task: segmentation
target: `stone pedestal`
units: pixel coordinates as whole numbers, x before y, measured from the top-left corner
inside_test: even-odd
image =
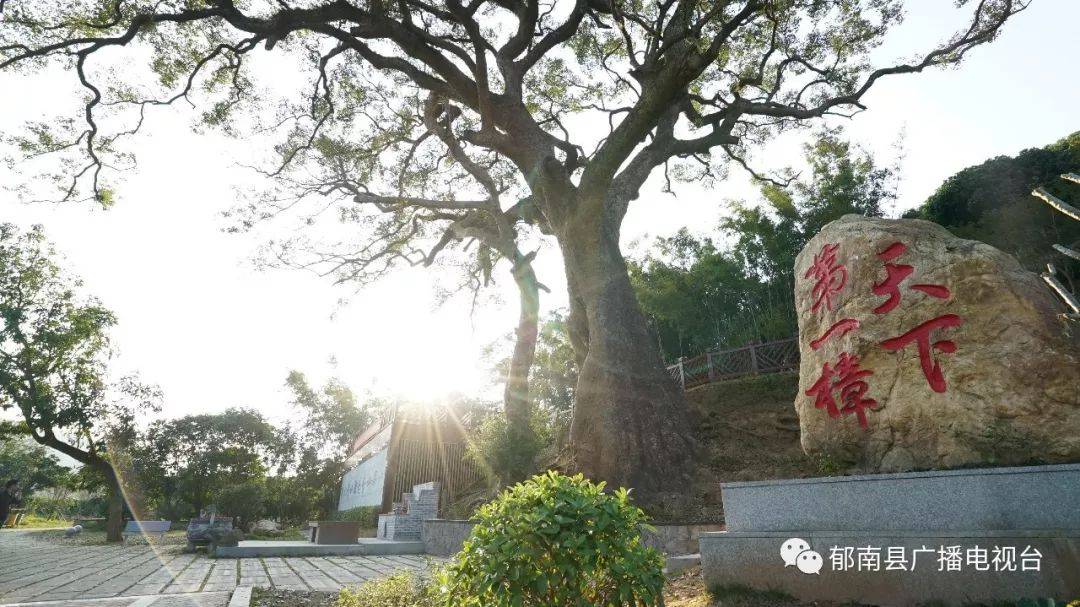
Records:
[[[309,540],[315,544],[331,545],[352,544],[357,542],[360,532],[360,523],[353,521],[312,521],[308,522],[309,530]]]
[[[1080,464],[1048,466],[961,470],[727,484],[722,487],[728,532],[704,533],[700,539],[703,573],[710,587],[736,584],[783,591],[801,600],[853,601],[884,605],[911,605],[934,601],[956,603],[1013,601],[1025,598],[1076,599],[1080,594]]]

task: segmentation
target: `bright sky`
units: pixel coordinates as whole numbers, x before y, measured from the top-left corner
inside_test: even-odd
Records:
[[[257,237],[225,234],[220,213],[235,202],[235,189],[256,178],[237,164],[245,142],[191,132],[189,115],[157,111],[130,149],[138,155],[139,167],[126,176],[119,203],[108,212],[82,205],[22,205],[0,190],[0,220],[26,225],[41,223],[88,288],[118,314],[120,322],[115,332],[119,371],[139,371],[145,380],[158,383],[166,392],[166,417],[251,405],[278,419],[288,414],[283,383],[290,368],[305,371],[316,381],[334,373],[360,391],[411,398],[437,398],[450,393],[491,393],[490,376],[481,348],[511,331],[516,321],[516,300],[511,285],[503,284],[501,302],[487,302],[470,318],[470,301],[458,298],[439,307],[430,272],[409,270],[357,293],[306,272],[255,269],[251,261],[261,241]],[[1031,8],[1011,22],[998,42],[975,51],[960,69],[886,79],[865,100],[870,109],[850,122],[848,136],[891,163],[899,133],[906,133],[899,211],[917,205],[949,175],[992,156],[1048,144],[1080,128],[1080,80],[1075,77],[1076,58],[1080,55],[1080,3],[1075,0],[1033,0]],[[733,168],[732,178],[712,191],[685,188],[677,199],[660,193],[654,184],[631,209],[623,230],[624,243],[670,233],[685,225],[706,234],[721,216],[725,199],[754,195],[747,179]],[[35,82],[0,73],[0,132],[11,133],[22,123],[54,108],[69,75],[39,77]],[[910,1],[908,19],[879,54],[882,60],[929,47],[958,26],[957,13],[946,0]],[[549,243],[537,259],[541,281],[554,288],[543,304],[548,309],[566,305],[558,248]],[[784,139],[755,155],[754,167],[767,171],[798,162],[798,139]],[[0,165],[0,187],[17,180]]]

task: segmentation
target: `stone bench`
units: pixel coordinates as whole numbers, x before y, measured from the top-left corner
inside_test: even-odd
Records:
[[[146,536],[155,535],[160,539],[171,529],[171,521],[144,521],[130,520],[126,525],[122,533],[125,540],[132,535],[141,535]]]

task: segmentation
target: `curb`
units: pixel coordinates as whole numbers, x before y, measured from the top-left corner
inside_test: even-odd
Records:
[[[253,586],[238,586],[229,600],[228,607],[248,607],[251,603],[253,590]]]

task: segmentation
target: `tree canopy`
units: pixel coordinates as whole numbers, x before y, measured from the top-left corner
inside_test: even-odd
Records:
[[[581,366],[566,466],[647,492],[682,492],[691,444],[682,395],[671,384],[634,297],[618,242],[622,218],[654,170],[669,182],[713,177],[730,160],[749,168],[748,151],[773,134],[823,117],[860,111],[864,95],[882,78],[960,62],[972,49],[995,38],[1007,20],[1028,4],[1022,0],[959,0],[970,8],[970,21],[943,43],[893,65],[874,65],[868,58],[902,17],[902,0],[661,0],[450,0],[446,2],[363,0],[164,0],[150,4],[128,0],[9,0],[0,31],[0,70],[61,65],[85,92],[80,106],[62,120],[33,124],[16,142],[26,155],[60,154],[59,198],[112,201],[108,170],[124,160],[123,138],[138,129],[150,108],[182,101],[204,100],[204,123],[236,132],[270,133],[276,159],[266,170],[271,190],[240,212],[242,226],[292,212],[306,225],[328,207],[355,232],[309,259],[339,280],[367,282],[403,265],[426,265],[450,249],[475,255],[470,276],[484,277],[498,259],[508,259],[516,272],[529,257],[520,246],[524,231],[554,235],[563,254],[570,297],[568,333]],[[284,74],[297,78],[290,94],[266,117],[265,81]],[[277,51],[286,68],[259,72],[253,64],[260,51]],[[115,60],[126,61],[123,70],[107,70]],[[155,81],[137,68],[147,62]]]
[[[179,516],[191,516],[215,502],[215,498],[226,488],[261,479],[271,470],[283,471],[291,460],[291,449],[276,427],[264,419],[259,412],[249,409],[233,408],[217,414],[201,414],[154,422],[143,433],[134,454],[139,477],[142,481],[148,498]],[[179,497],[183,503],[170,503]]]
[[[61,465],[56,456],[47,449],[24,436],[0,438],[0,477],[5,483],[9,479],[18,479],[25,494],[30,495],[41,489],[66,486],[71,481],[71,470]]]
[[[753,342],[788,338],[798,333],[794,302],[794,259],[802,248],[825,224],[849,213],[878,217],[884,214],[884,204],[895,196],[896,168],[881,166],[865,151],[842,139],[838,133],[824,132],[804,147],[807,175],[791,176],[786,184],[761,182],[762,200],[756,205],[744,200],[729,203],[729,214],[718,224],[715,236],[697,236],[684,228],[672,236],[659,238],[642,258],[630,264],[631,278],[639,300],[667,360],[696,355],[713,348],[734,348]]]
[[[999,156],[962,170],[949,178],[919,207],[908,212],[904,216],[931,220],[944,226],[959,236],[984,241],[1015,256],[1029,271],[1044,272],[1047,263],[1053,263],[1066,282],[1076,291],[1080,281],[1080,263],[1053,252],[1051,245],[1058,244],[1075,247],[1080,245],[1080,225],[1063,217],[1031,195],[1032,190],[1041,185],[1064,200],[1080,200],[1077,187],[1059,179],[1063,173],[1080,171],[1080,131],[1044,147],[1024,150],[1014,156]]]

